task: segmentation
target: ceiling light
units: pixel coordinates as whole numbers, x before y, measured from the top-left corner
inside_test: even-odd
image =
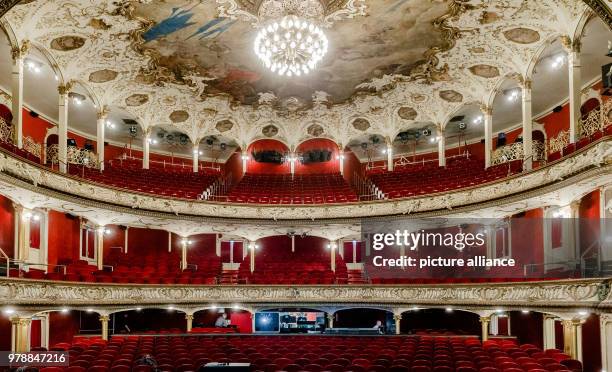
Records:
[[[139,312],[140,311],[143,309],[141,307],[137,307],[135,310]]]
[[[239,305],[235,304],[232,308],[235,310],[236,310],[240,309]]]
[[[254,46],[255,53],[268,69],[282,76],[292,77],[307,74],[316,67],[328,50],[328,39],[319,27],[294,15],[287,15],[279,21],[274,21],[263,26],[259,31],[255,39]]]
[[[524,314],[528,314],[531,312],[528,310],[522,310],[522,313]]]
[[[11,315],[15,313],[15,310],[10,308],[8,308],[3,310],[3,313],[7,315]]]
[[[483,119],[483,116],[479,116],[475,118],[473,122],[474,124],[478,124],[482,123]]]
[[[449,307],[450,308],[446,308],[445,311],[448,312],[453,312],[453,309]]]
[[[89,308],[87,309],[86,310],[87,313],[92,313],[94,310],[90,308]]]
[[[63,312],[64,314],[69,312],[69,309],[67,308],[63,308],[60,310],[62,314]]]
[[[565,56],[563,55],[558,55],[552,59],[551,67],[554,69],[558,69],[564,65],[565,63]]]
[[[589,313],[586,311],[580,311],[579,310],[578,315],[583,316],[587,316]]]

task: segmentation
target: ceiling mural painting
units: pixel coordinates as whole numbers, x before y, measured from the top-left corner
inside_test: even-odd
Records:
[[[303,102],[310,102],[315,91],[324,91],[330,94],[332,103],[344,102],[360,91],[372,91],[370,86],[362,84],[390,74],[404,79],[437,80],[448,80],[443,69],[437,70],[436,52],[451,49],[458,34],[448,25],[446,20],[463,10],[463,0],[437,1],[409,0],[372,0],[367,2],[367,16],[335,23],[325,30],[330,40],[330,51],[316,71],[297,79],[279,79],[276,75],[265,70],[254,54],[252,46],[254,29],[252,25],[238,19],[220,16],[213,0],[188,2],[177,0],[154,0],[147,3],[133,2],[132,17],[143,20],[143,29],[134,34],[133,46],[141,53],[151,55],[153,59],[150,68],[143,71],[143,80],[151,79],[164,83],[191,84],[195,78],[205,86],[203,96],[225,94],[242,104],[252,105],[258,102],[259,93],[272,92],[281,100],[292,96]],[[252,12],[262,3],[241,1],[240,5]],[[325,2],[326,9],[342,8],[334,1]],[[267,4],[280,2],[262,2]]]
[[[85,82],[103,106],[126,113],[145,132],[153,126],[167,126],[186,134],[192,141],[212,135],[223,135],[242,145],[261,137],[274,137],[292,146],[309,137],[325,136],[341,144],[360,135],[380,134],[393,139],[400,132],[432,124],[444,128],[450,117],[465,104],[485,101],[505,77],[522,75],[552,36],[574,34],[578,26],[559,22],[563,19],[579,19],[590,10],[584,3],[572,0],[507,1],[468,0],[311,0],[300,2],[289,0],[99,0],[92,8],[90,0],[50,0],[19,4],[8,12],[3,21],[13,29],[17,39],[43,47],[63,80]],[[254,53],[253,44],[258,25],[281,14],[287,6],[296,6],[316,18],[329,39],[329,51],[309,77],[279,77],[267,69]]]

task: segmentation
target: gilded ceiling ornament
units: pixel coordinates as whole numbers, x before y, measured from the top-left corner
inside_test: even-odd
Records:
[[[403,119],[406,120],[414,120],[417,116],[418,114],[416,110],[411,107],[401,107],[398,111],[398,116]]]
[[[169,115],[169,119],[174,123],[178,123],[185,122],[190,116],[188,112],[184,110],[176,110],[178,111],[174,111]]]
[[[514,28],[503,32],[504,36],[509,40],[521,44],[531,44],[539,41],[541,37],[540,36],[539,32],[531,29],[522,27],[517,27],[519,28]]]
[[[78,49],[84,46],[86,40],[82,37],[78,36],[67,35],[69,36],[64,36],[53,39],[50,44],[50,47],[55,50],[62,51],[70,51]]]
[[[264,127],[263,127],[261,132],[262,132],[263,135],[267,137],[273,137],[277,135],[278,133],[278,129],[276,126],[272,125],[268,125]]]
[[[88,80],[91,82],[96,83],[103,83],[111,81],[117,78],[117,77],[119,73],[116,71],[108,69],[102,69],[104,70],[99,70],[91,73],[89,76]]]
[[[322,135],[323,134],[325,130],[324,129],[321,125],[317,124],[311,124],[307,129],[307,133],[312,136],[314,137],[318,137]]]
[[[360,131],[365,131],[370,128],[370,122],[365,119],[361,118],[357,118],[352,122],[352,126],[356,129]]]
[[[480,77],[487,78],[494,78],[500,76],[500,72],[498,68],[494,66],[483,64],[478,64],[480,65],[475,65],[469,68],[470,72],[475,75]]]
[[[126,105],[132,107],[141,106],[145,104],[149,101],[149,96],[146,94],[133,94],[128,97],[125,100]]]
[[[448,102],[458,103],[463,101],[463,95],[460,93],[454,90],[443,90],[439,92],[439,97]]]
[[[221,133],[226,132],[232,129],[234,124],[229,120],[225,119],[226,120],[222,120],[216,123],[215,127],[217,130],[217,131]]]

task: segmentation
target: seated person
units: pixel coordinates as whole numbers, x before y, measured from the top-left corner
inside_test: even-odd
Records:
[[[377,320],[376,324],[371,328],[378,330],[378,331],[380,334],[384,334],[384,328],[382,322],[383,321]]]
[[[222,328],[224,328],[228,327],[229,323],[229,322],[227,319],[227,315],[228,314],[224,313],[220,315],[215,322],[215,327]]]

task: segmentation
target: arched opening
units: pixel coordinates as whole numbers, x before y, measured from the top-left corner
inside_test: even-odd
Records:
[[[480,335],[481,329],[478,315],[474,313],[449,308],[447,309],[429,308],[431,309],[419,309],[403,313],[400,328],[402,334],[433,335]]]
[[[50,348],[57,347],[59,343],[70,344],[82,340],[86,341],[89,339],[99,339],[101,334],[101,324],[99,318],[99,314],[93,311],[71,310],[66,309],[59,311],[52,311],[48,313],[49,331],[48,339]],[[109,329],[113,329],[112,318],[109,324]]]
[[[112,335],[133,334],[178,333],[186,333],[186,325],[185,314],[172,308],[161,309],[157,308],[145,308],[143,309],[138,309],[123,311],[111,314],[109,324],[109,328]]]
[[[352,308],[350,309],[343,309],[334,313],[334,328],[366,328],[373,329],[380,321],[382,324],[382,332],[388,334],[395,334],[395,323],[393,317],[393,313],[387,310],[374,308]]]
[[[288,161],[289,149],[285,144],[279,141],[270,139],[263,139],[254,142],[248,146],[247,151],[249,158],[247,162],[247,173],[256,174],[290,174],[290,162]]]
[[[252,327],[253,323],[251,313],[247,310],[236,308],[213,307],[198,311],[193,314],[193,324],[192,333],[253,333]]]
[[[254,322],[255,326],[255,332],[277,333],[284,334],[301,334],[317,332],[322,332],[326,327],[326,313],[320,310],[307,308],[299,308],[276,308],[261,310],[256,313]]]
[[[297,158],[295,170],[295,174],[331,174],[340,172],[339,165],[339,154],[338,145],[334,142],[328,139],[320,138],[315,138],[303,142],[297,146],[295,154]]]

